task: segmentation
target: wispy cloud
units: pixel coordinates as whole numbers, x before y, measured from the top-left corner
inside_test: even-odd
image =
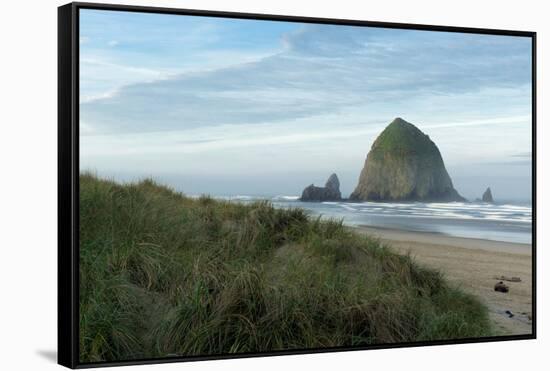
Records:
[[[162,79],[167,75],[204,71],[257,60],[262,57],[272,54],[282,46],[272,43],[278,33],[289,27],[284,23],[272,25],[269,32],[264,31],[250,34],[248,28],[232,21],[217,18],[177,16],[172,15],[84,10],[81,14],[80,30],[81,34],[81,60],[93,62],[93,66],[88,66],[88,70],[81,73],[81,95],[86,102],[89,97],[111,97],[113,92],[126,85],[150,82],[153,76],[146,71],[157,71]]]
[[[306,25],[284,36],[286,48],[279,53],[251,62],[212,70],[173,76],[163,80],[124,86],[117,93],[82,106],[83,117],[98,128],[98,132],[144,132],[154,130],[172,130],[212,125],[273,122],[335,112],[349,107],[392,103],[399,106],[413,99],[473,93],[489,88],[504,90],[527,84],[530,78],[530,64],[527,40],[498,36],[464,35],[458,34],[348,27]]]
[[[513,154],[512,157],[529,158],[533,157],[532,156],[532,152],[523,152],[521,153]]]

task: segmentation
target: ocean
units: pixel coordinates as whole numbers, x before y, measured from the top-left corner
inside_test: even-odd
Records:
[[[532,244],[532,206],[527,203],[512,203],[492,204],[480,202],[453,202],[449,203],[421,202],[401,202],[397,203],[377,202],[300,202],[298,196],[284,196],[262,197],[240,195],[217,197],[235,202],[249,203],[260,200],[269,200],[275,207],[286,208],[292,208],[299,207],[307,210],[314,216],[321,215],[322,218],[331,218],[342,220],[344,224],[351,226],[367,226],[412,231],[439,233],[451,236],[528,244]]]

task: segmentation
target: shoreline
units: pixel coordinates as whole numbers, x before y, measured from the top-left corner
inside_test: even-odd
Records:
[[[515,335],[532,333],[532,324],[530,317],[532,310],[532,251],[531,244],[525,244],[449,236],[441,233],[417,232],[366,226],[355,226],[349,228],[358,233],[378,238],[389,245],[391,249],[400,254],[409,254],[421,265],[441,271],[450,283],[479,298],[487,307],[497,335]],[[504,282],[511,289],[508,293],[494,292],[494,286],[499,276],[520,277],[521,282]],[[513,313],[512,318],[506,311]]]
[[[375,227],[364,225],[360,225],[350,227],[376,236],[379,238],[402,242],[411,241],[421,243],[441,245],[469,249],[477,249],[492,252],[502,252],[514,254],[531,254],[532,246],[531,244],[483,239],[466,237],[459,237],[437,232],[403,230],[381,227]]]

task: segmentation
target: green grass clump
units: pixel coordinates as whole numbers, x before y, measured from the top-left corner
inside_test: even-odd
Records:
[[[448,286],[440,273],[418,266],[410,257],[395,254],[377,240],[356,235],[337,221],[312,218],[302,209],[277,209],[265,201],[248,205],[215,200],[208,197],[188,198],[150,180],[122,185],[87,174],[80,175],[80,361],[85,362],[124,360],[180,355],[184,356],[360,345],[474,337],[490,335],[490,327],[486,308],[474,298]]]

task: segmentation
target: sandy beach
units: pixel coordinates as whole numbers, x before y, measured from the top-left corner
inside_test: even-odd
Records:
[[[441,234],[420,232],[413,232],[360,226],[353,229],[361,233],[367,233],[378,238],[391,245],[393,249],[402,254],[410,253],[420,264],[440,270],[450,282],[475,295],[487,305],[498,335],[509,335],[530,334],[532,330],[531,314],[532,308],[532,257],[530,244],[511,243],[476,239],[453,237]],[[494,292],[494,286],[499,276],[514,277],[519,277],[521,282],[504,282],[511,290],[507,293]],[[511,312],[513,316],[506,312]]]

